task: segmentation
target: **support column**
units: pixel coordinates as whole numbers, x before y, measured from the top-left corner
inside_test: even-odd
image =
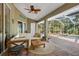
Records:
[[[2,43],[3,47],[2,51],[6,50],[5,49],[5,4],[2,4],[2,11],[3,9],[2,18],[3,21],[2,22]]]
[[[44,20],[44,35],[46,40],[48,40],[48,21],[46,20]]]
[[[35,33],[38,33],[38,25],[39,24],[35,23]]]
[[[27,32],[29,32],[30,34],[31,30],[31,23],[29,19],[27,21]]]

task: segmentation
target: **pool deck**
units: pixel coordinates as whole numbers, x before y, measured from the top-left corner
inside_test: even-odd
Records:
[[[49,39],[51,45],[52,43],[52,47],[54,44],[56,47],[56,51],[54,51],[55,53],[56,54],[52,53],[52,55],[55,54],[53,55],[57,54],[55,55],[61,55],[62,56],[63,55],[68,56],[66,55],[73,56],[79,56],[79,44],[75,42],[69,41],[65,38],[66,39],[65,41],[63,37],[53,36]]]
[[[56,35],[50,34],[49,37],[56,37],[60,39],[66,40],[72,42],[78,43],[79,45],[79,40],[75,38],[70,38],[58,35]]]

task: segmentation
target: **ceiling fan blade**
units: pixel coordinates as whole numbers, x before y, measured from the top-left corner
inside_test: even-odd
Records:
[[[29,7],[34,9],[34,6],[33,5],[29,5],[31,6]]]
[[[41,9],[35,9],[35,11],[41,11]]]
[[[38,10],[41,11],[41,9]]]

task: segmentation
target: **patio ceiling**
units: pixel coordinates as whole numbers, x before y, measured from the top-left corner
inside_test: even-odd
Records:
[[[76,11],[79,10],[78,7],[79,9],[79,6],[76,5],[79,5],[78,3],[67,3],[63,5],[55,10],[44,17],[39,20],[38,22],[39,22],[46,19],[50,20],[53,19],[60,17],[64,15],[67,15],[72,13]],[[75,8],[73,7],[78,6]],[[74,9],[73,10],[73,8],[74,8]]]
[[[38,21],[42,18],[55,10],[64,4],[65,3],[15,3],[15,5],[14,3],[15,7],[27,17],[36,21]],[[25,8],[29,8],[30,5],[34,5],[35,8],[38,8],[42,10],[36,14],[32,13],[28,13],[28,10],[23,9]]]
[[[79,5],[77,5],[65,11],[54,16],[49,18],[48,21],[55,20],[60,20],[60,22],[62,18],[63,20],[67,18],[74,24],[75,24],[79,23],[79,22],[72,21],[77,17],[73,16],[74,15],[79,14],[78,11],[79,13]]]

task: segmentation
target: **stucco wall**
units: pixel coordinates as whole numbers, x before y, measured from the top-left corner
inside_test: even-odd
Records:
[[[10,7],[11,11],[11,13],[10,17],[11,15],[10,20],[10,35],[13,36],[11,35],[16,35],[18,32],[18,27],[17,29],[18,24],[18,20],[19,21],[26,23],[28,27],[27,26],[27,30],[30,32],[30,25],[31,27],[30,23],[32,22],[34,22],[24,16],[20,11],[16,9],[16,7],[12,4],[6,4]],[[29,20],[29,21],[28,22],[28,20]],[[29,26],[28,26],[28,25],[29,25]]]

